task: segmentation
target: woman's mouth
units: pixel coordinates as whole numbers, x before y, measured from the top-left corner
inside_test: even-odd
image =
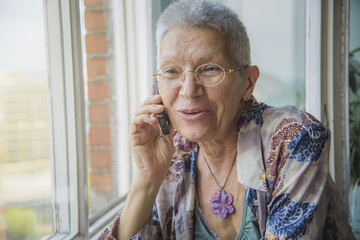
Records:
[[[209,111],[202,109],[192,109],[190,110],[178,110],[177,113],[180,118],[184,120],[191,121],[199,120],[207,116],[209,112]]]
[[[202,112],[200,111],[184,111],[184,113],[189,114],[196,114]]]

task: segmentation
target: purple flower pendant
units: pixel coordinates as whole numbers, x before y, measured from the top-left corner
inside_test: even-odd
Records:
[[[234,197],[230,194],[226,195],[225,191],[221,189],[219,191],[210,198],[211,203],[213,204],[211,210],[212,213],[214,214],[218,214],[221,219],[225,219],[227,216],[227,214],[230,214],[234,212],[234,206],[232,205]]]

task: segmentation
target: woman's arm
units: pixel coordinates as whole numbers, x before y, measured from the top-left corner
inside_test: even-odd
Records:
[[[141,177],[136,177],[132,184],[125,208],[123,210],[120,218],[119,229],[119,239],[127,239],[137,234],[149,219],[151,215],[154,203],[162,181],[155,182],[148,182],[144,181]]]
[[[154,203],[161,184],[167,171],[169,169],[173,152],[173,142],[172,135],[162,136],[160,130],[156,114],[164,111],[164,106],[160,105],[161,100],[160,96],[156,95],[147,99],[137,111],[131,125],[129,138],[129,142],[134,160],[135,160],[137,168],[137,174],[132,184],[126,205],[122,212],[119,225],[119,239],[130,238],[140,231],[151,215]]]

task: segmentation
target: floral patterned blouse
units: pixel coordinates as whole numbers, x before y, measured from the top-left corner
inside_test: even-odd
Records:
[[[328,129],[312,116],[291,106],[275,108],[257,102],[253,96],[247,103],[239,125],[237,149],[237,166],[238,180],[248,190],[247,203],[258,222],[259,231],[263,239],[355,239],[352,233],[342,207],[338,193],[328,171],[330,136]],[[130,239],[193,239],[196,169],[196,163],[198,151],[198,144],[185,139],[178,133],[174,131],[174,138],[175,148],[171,166],[161,186],[152,212],[152,216],[138,233]],[[121,210],[111,225],[104,230],[99,239],[117,239]]]

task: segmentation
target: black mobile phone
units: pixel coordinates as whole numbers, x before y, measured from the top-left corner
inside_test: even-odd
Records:
[[[170,121],[167,112],[166,108],[162,113],[158,113],[157,116],[160,127],[164,135],[166,135],[170,134]],[[155,86],[155,90],[156,94],[159,94],[158,90],[158,86],[156,78],[154,81]],[[163,104],[162,101],[161,104]]]

